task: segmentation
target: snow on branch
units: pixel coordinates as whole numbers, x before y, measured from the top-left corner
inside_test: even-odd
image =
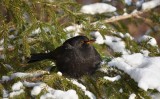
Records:
[[[140,16],[141,15],[147,12],[148,11],[150,10],[146,10],[144,11],[138,11],[134,13],[128,14],[126,15],[114,16],[108,19],[104,20],[105,23],[112,23],[117,21],[124,20],[129,18],[133,18],[133,17],[142,19],[146,22],[149,23],[152,21],[150,20],[145,18],[145,19]]]
[[[160,6],[160,1],[158,0],[152,0],[154,1],[149,1],[142,4],[142,11],[137,11],[130,14],[117,16],[114,16],[110,18],[105,20],[104,22],[106,23],[110,23],[122,20],[134,17],[142,19],[146,22],[148,23],[152,22],[150,20],[142,18],[143,17],[139,16],[151,10],[152,9],[156,8],[156,7]]]
[[[128,14],[126,15],[114,16],[110,18],[105,20],[104,22],[106,23],[110,23],[122,20],[134,17],[138,16],[146,12],[147,11],[138,11],[135,13]]]

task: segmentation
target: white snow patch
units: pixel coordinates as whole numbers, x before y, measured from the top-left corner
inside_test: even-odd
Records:
[[[7,98],[9,96],[9,92],[7,90],[3,89],[3,98]]]
[[[71,80],[71,82],[79,87],[83,90],[86,90],[86,87],[80,83],[75,80]]]
[[[122,38],[124,38],[124,34],[120,32],[115,33],[117,34]]]
[[[12,87],[13,92],[14,91],[19,91],[22,87],[23,89],[23,85],[22,82],[18,81],[18,82],[13,84]]]
[[[25,87],[32,87],[37,86],[41,84],[41,82],[36,83],[24,81],[23,84]]]
[[[132,0],[125,0],[125,2],[129,7],[132,3]]]
[[[50,93],[47,93],[43,95],[39,98],[42,99],[56,99],[56,97]]]
[[[147,50],[140,50],[140,52],[145,56],[147,56],[151,53]]]
[[[121,87],[119,91],[121,93],[123,93],[123,89]]]
[[[153,46],[158,46],[157,43],[156,39],[152,37],[147,35],[142,35],[144,36],[140,37],[138,41],[140,42],[144,41],[148,41],[148,45],[149,44]]]
[[[102,2],[111,2],[113,0],[102,0]]]
[[[74,84],[78,86],[78,87],[82,89],[83,92],[84,90],[85,94],[86,95],[91,99],[96,99],[95,95],[91,92],[87,90],[86,91],[86,87],[80,83],[78,82],[76,81],[78,80],[73,79],[71,80],[70,81]]]
[[[14,49],[14,46],[12,45],[8,45],[8,49]],[[0,50],[3,51],[4,50],[4,46],[0,46]]]
[[[0,41],[0,45],[2,45],[4,43],[4,39],[1,39]]]
[[[13,70],[13,67],[11,65],[7,64],[5,64],[5,67],[9,69]]]
[[[160,99],[160,93],[155,93],[150,95],[152,99]]]
[[[50,92],[48,93],[47,93],[41,96],[40,99],[46,99],[50,98],[53,99],[51,98],[56,99],[78,99],[78,95],[77,95],[75,90],[71,89],[67,91],[57,90],[55,90],[49,87],[47,90]]]
[[[31,35],[35,35],[41,33],[42,32],[40,28],[38,28],[34,30],[31,32]],[[42,27],[42,29],[45,33],[51,31],[48,27]]]
[[[64,29],[64,31],[68,33],[67,36],[69,38],[76,36],[80,35],[78,34],[81,33],[81,30],[83,26],[81,25],[74,24],[74,25],[69,26]]]
[[[56,73],[60,76],[62,76],[62,73],[59,71]]]
[[[23,81],[24,86],[30,87],[34,87],[33,88],[31,92],[31,95],[34,96],[39,95],[40,94],[42,90],[46,90],[48,92],[44,94],[39,98],[42,99],[78,99],[78,95],[77,95],[75,90],[71,89],[67,91],[57,90],[54,89],[50,87],[46,84],[42,82],[35,83],[31,82],[24,81],[24,83]]]
[[[63,90],[56,90],[54,93],[54,95],[55,99],[78,99],[78,97],[75,90],[61,91]]]
[[[124,12],[123,15],[124,16],[128,15],[128,13],[126,12]]]
[[[131,12],[133,14],[138,12],[138,10],[136,9]]]
[[[92,32],[89,34],[96,39],[95,43],[99,44],[103,44],[104,42],[103,36],[102,36],[100,32],[96,31]]]
[[[151,0],[153,1],[144,2],[142,5],[142,10],[146,10],[154,8],[160,5],[160,0]]]
[[[86,95],[91,99],[96,99],[95,95],[91,92],[86,90],[85,92],[85,96]]]
[[[121,52],[123,54],[128,54],[128,52],[125,48],[125,42],[121,40],[123,39],[117,37],[111,36],[109,36],[105,35],[105,38],[104,43],[108,45],[111,49],[113,49],[114,52]]]
[[[125,61],[126,63],[131,65],[131,67],[136,68],[134,67],[139,67],[139,64],[140,66],[143,61],[144,57],[141,53],[136,53],[138,54],[127,55],[123,55],[122,57]]]
[[[138,53],[134,53],[136,54],[128,55],[124,55],[121,57],[115,58],[108,63],[109,66],[115,66],[120,69],[122,70],[131,76],[131,78],[133,78],[137,83],[138,81],[138,86],[144,90],[147,91],[149,89],[157,89],[160,93],[160,60],[159,62],[160,58],[160,57],[146,57],[142,55],[144,54]]]
[[[108,80],[112,82],[117,81],[122,77],[120,75],[116,75],[118,76],[112,77],[104,76],[103,78],[106,80]]]
[[[5,59],[3,58],[5,57],[3,53],[1,56],[0,54],[0,59]]]
[[[2,81],[9,81],[10,79],[10,77],[8,76],[2,76]]]
[[[127,33],[123,36],[126,37],[127,37],[131,40],[135,39],[128,33]]]
[[[117,9],[113,6],[105,3],[93,3],[95,4],[91,4],[82,6],[81,11],[80,9],[81,12],[86,14],[90,14],[94,15],[95,14],[100,14],[108,12],[115,12],[116,10]]]
[[[38,77],[38,76],[48,73],[46,74],[50,73],[47,71],[35,71],[37,72],[30,73],[26,73],[18,72],[14,73],[10,76],[2,76],[2,81],[8,81],[13,79],[17,77],[21,78],[28,77]]]
[[[31,94],[32,96],[36,96],[40,94],[42,90],[43,89],[39,86],[37,86],[33,87],[33,89],[31,90]]]
[[[136,94],[132,93],[129,97],[129,99],[135,99],[136,98]]]
[[[137,0],[136,5],[137,9],[138,8],[142,7],[142,5],[144,2],[144,0]]]
[[[10,99],[11,98],[15,96],[17,96],[25,92],[24,91],[23,89],[22,89],[18,91],[14,91],[9,94]]]
[[[33,87],[32,92],[31,90],[31,95],[34,96],[39,95],[44,88],[48,88],[48,85],[44,83],[38,83],[39,85]]]

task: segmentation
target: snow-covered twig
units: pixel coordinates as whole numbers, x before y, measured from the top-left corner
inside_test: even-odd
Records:
[[[114,16],[110,18],[105,20],[105,23],[110,23],[122,20],[134,17],[143,19],[145,18],[139,17],[139,16],[151,10],[152,9],[156,8],[156,7],[160,6],[160,1],[158,0],[151,0],[153,1],[149,1],[142,4],[142,11],[138,11],[134,12],[133,10],[133,13],[125,15],[115,16]],[[145,19],[144,21],[147,22],[152,22]]]
[[[114,16],[108,19],[104,20],[105,23],[112,23],[118,21],[123,20],[134,17],[139,18],[138,16],[139,16],[149,11],[150,10],[146,10],[144,11],[137,11],[137,12],[125,15]]]
[[[0,82],[4,82],[8,81],[13,80],[13,79],[18,77],[19,78],[23,78],[34,77],[38,77],[45,74],[49,74],[49,72],[47,71],[40,70],[36,71],[32,73],[28,73],[18,72],[14,73],[9,76],[2,76],[2,80],[1,78]]]

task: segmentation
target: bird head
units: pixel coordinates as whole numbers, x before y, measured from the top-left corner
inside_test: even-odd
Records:
[[[77,47],[75,48],[85,46],[90,46],[91,43],[95,41],[96,40],[90,40],[85,36],[78,36],[71,38],[65,41],[64,44],[64,45],[68,45],[68,44],[73,47]]]

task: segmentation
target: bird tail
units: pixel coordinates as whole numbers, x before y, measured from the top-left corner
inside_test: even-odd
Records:
[[[31,63],[43,60],[48,59],[50,59],[52,57],[48,54],[50,53],[41,53],[37,54],[31,54],[31,58],[30,56],[28,63]]]

